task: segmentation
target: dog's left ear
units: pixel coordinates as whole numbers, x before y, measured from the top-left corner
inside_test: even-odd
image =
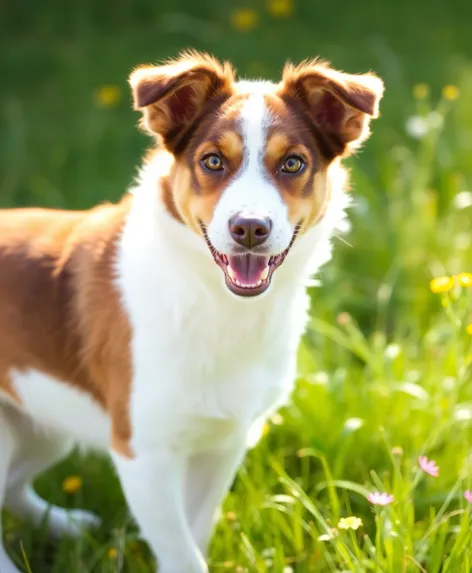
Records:
[[[286,65],[283,72],[280,94],[283,99],[296,98],[302,105],[309,118],[328,141],[333,155],[345,155],[360,145],[369,135],[369,120],[378,116],[379,101],[382,97],[384,89],[382,80],[373,74],[351,75],[331,69],[325,62],[313,61],[303,63],[296,67],[290,64]]]
[[[187,129],[199,116],[209,100],[230,95],[234,78],[233,70],[228,63],[221,63],[211,56],[192,51],[183,53],[179,58],[161,66],[140,66],[132,72],[129,79],[132,91],[135,109],[143,111],[142,125],[147,131],[161,136],[166,147],[173,152]]]

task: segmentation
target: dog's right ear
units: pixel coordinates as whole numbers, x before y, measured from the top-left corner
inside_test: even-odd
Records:
[[[161,136],[166,147],[172,152],[189,126],[197,119],[209,100],[231,95],[234,78],[234,71],[228,63],[221,63],[211,56],[192,51],[184,53],[177,59],[160,66],[140,66],[131,73],[129,80],[132,90],[135,109],[143,111],[142,125],[147,131]]]

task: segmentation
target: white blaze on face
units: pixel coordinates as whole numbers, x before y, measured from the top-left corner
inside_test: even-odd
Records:
[[[229,232],[229,221],[231,217],[241,212],[261,217],[269,217],[272,222],[272,231],[265,245],[268,256],[281,254],[289,246],[294,230],[288,219],[288,210],[277,188],[271,183],[263,162],[267,138],[267,131],[271,120],[269,111],[266,106],[265,95],[273,85],[269,82],[239,82],[238,87],[251,93],[242,107],[240,123],[244,149],[244,159],[240,172],[223,193],[217,205],[211,222],[208,227],[208,236],[213,246],[221,253],[230,254],[233,250],[235,243]]]

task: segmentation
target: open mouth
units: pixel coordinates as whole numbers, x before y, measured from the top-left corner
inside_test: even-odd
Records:
[[[223,271],[225,276],[226,285],[230,291],[239,296],[252,297],[264,293],[270,285],[273,273],[284,261],[288,254],[294,242],[299,230],[299,226],[296,227],[289,246],[281,253],[275,256],[270,256],[248,252],[247,253],[228,255],[221,253],[214,248],[208,237],[205,225],[201,224],[205,239],[216,263]]]

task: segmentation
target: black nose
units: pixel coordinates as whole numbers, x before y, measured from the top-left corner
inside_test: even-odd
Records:
[[[229,228],[231,235],[236,242],[245,247],[250,248],[263,244],[266,241],[270,234],[272,226],[272,220],[268,217],[260,217],[243,213],[239,213],[230,218],[229,223]]]

